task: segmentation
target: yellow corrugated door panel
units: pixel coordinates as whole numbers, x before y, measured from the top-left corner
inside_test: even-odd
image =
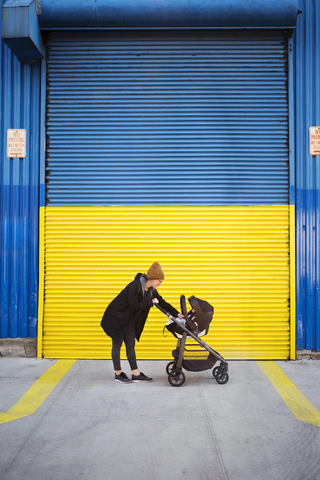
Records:
[[[238,207],[46,207],[45,226],[45,294],[43,332],[43,356],[58,358],[110,358],[111,342],[100,327],[100,322],[106,306],[134,277],[137,272],[145,272],[153,261],[159,261],[167,277],[158,292],[178,309],[180,296],[196,295],[214,305],[215,311],[209,334],[203,339],[227,359],[286,359],[289,355],[290,334],[289,329],[289,206]],[[165,338],[162,333],[166,317],[153,307],[137,349],[138,359],[169,359],[177,341],[168,332]]]

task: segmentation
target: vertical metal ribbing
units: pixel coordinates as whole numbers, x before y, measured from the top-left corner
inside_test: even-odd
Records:
[[[296,304],[296,340],[298,349],[302,348],[304,333],[304,326],[303,321],[304,315],[303,308],[304,300],[303,302],[304,289],[302,284],[303,274],[302,254],[304,237],[302,233],[305,225],[303,217],[304,191],[301,187],[303,172],[302,163],[297,161],[302,155],[302,144],[295,142],[295,150],[296,160],[295,164],[296,174],[295,202],[296,220]],[[300,90],[303,83],[302,72],[302,68],[298,68],[298,63],[302,57],[302,45],[301,38],[303,38],[303,23],[300,16],[298,16],[298,27],[294,33],[294,40],[295,82],[296,90]],[[303,111],[301,102],[295,101],[295,133],[296,138],[301,137],[301,131],[302,121],[298,122],[296,120],[298,118],[302,119]]]
[[[19,297],[20,301],[19,310],[19,330],[18,337],[28,337],[28,301],[24,294],[24,290],[28,280],[28,225],[30,206],[30,196],[27,187],[30,183],[30,156],[27,156],[20,164],[20,170],[22,168],[22,172],[20,171],[20,210],[20,219],[19,226],[20,236],[19,281]],[[30,64],[23,64],[21,70],[21,90],[22,94],[21,105],[21,115],[20,122],[29,133],[29,142],[30,142],[33,125],[31,125],[30,111],[29,104],[30,106],[31,82],[31,73]]]
[[[297,266],[297,345],[298,349],[313,349],[320,350],[319,330],[320,320],[319,312],[320,304],[320,273],[319,248],[320,224],[319,213],[320,203],[319,199],[320,183],[319,157],[311,157],[309,153],[309,126],[320,125],[319,113],[320,109],[319,81],[320,69],[318,60],[319,54],[319,31],[320,9],[318,0],[300,0],[299,7],[302,12],[298,19],[295,38],[296,118],[296,133],[295,137],[296,151],[296,214]]]
[[[316,169],[316,252],[317,258],[316,263],[317,267],[316,296],[316,322],[315,337],[316,341],[315,346],[317,351],[320,351],[320,162],[317,160]],[[320,126],[320,68],[319,61],[315,61],[315,77],[314,81],[315,87],[315,123]],[[320,59],[320,31],[319,27],[320,17],[320,4],[315,0],[315,13],[314,17],[315,27],[315,59]]]
[[[307,155],[306,164],[307,168],[306,173],[306,241],[307,245],[306,258],[306,287],[307,301],[306,308],[307,312],[306,335],[306,347],[312,350],[315,320],[315,298],[314,294],[315,282],[315,228],[314,216],[315,212],[314,207],[315,199],[314,182],[315,178],[314,163],[314,159],[309,155]],[[313,121],[313,82],[314,74],[313,53],[313,39],[314,35],[313,14],[313,9],[310,1],[309,8],[306,4],[306,19],[308,26],[306,30],[306,63],[308,70],[308,74],[305,78],[306,96],[306,105],[308,105],[306,116],[305,134],[308,144],[308,126],[312,125]]]
[[[316,157],[315,194],[315,208],[316,212],[315,217],[315,239],[316,237],[315,247],[316,257],[315,261],[316,265],[316,279],[315,292],[316,296],[315,307],[315,329],[314,334],[316,351],[320,351],[320,161],[320,157]],[[313,80],[314,84],[314,96],[315,102],[314,117],[315,125],[320,125],[320,67],[318,59],[320,58],[320,31],[319,27],[320,17],[320,5],[318,1],[314,0],[314,33],[315,37],[314,46],[314,57],[316,60],[314,63],[314,76]]]
[[[36,336],[37,314],[38,240],[37,236],[38,228],[39,149],[39,103],[38,99],[40,70],[40,64],[21,64],[8,48],[2,44],[2,59],[0,67],[0,74],[2,79],[1,134],[2,157],[0,177],[1,189],[1,209],[0,246],[1,250],[0,261],[1,282],[0,329],[1,338]],[[25,159],[7,159],[6,145],[8,128],[25,128],[27,132],[27,155]]]
[[[2,170],[2,196],[1,200],[2,220],[1,225],[2,229],[1,242],[2,253],[1,257],[1,289],[2,299],[0,307],[2,311],[1,318],[1,336],[5,338],[10,336],[10,326],[11,310],[9,301],[10,295],[10,283],[11,279],[10,264],[10,258],[8,254],[10,246],[10,194],[9,190],[10,180],[10,162],[6,155],[6,142],[2,141],[2,155],[3,161],[0,165]],[[3,81],[2,89],[7,94],[3,96],[3,112],[11,112],[11,105],[10,101],[12,93],[11,89],[12,85],[8,72],[11,72],[11,67],[12,55],[8,53],[8,48],[2,44],[2,69],[1,74]],[[5,117],[2,115],[2,128],[1,135],[4,140],[6,137],[6,126]]]

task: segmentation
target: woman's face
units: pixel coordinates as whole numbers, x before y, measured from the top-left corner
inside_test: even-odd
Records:
[[[162,280],[159,280],[155,279],[157,280],[152,280],[152,287],[156,289],[160,287],[159,286],[162,284]]]

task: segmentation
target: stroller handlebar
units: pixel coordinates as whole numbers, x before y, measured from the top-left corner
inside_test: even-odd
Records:
[[[181,295],[180,299],[181,309],[183,315],[189,328],[192,331],[197,329],[197,325],[189,318],[187,311],[185,299],[184,295]],[[173,316],[168,312],[156,303],[153,304],[163,313],[170,318],[175,319],[175,317]]]
[[[160,311],[166,315],[166,316],[171,317],[171,314],[165,310],[160,306],[156,303],[154,303],[154,307],[155,305]]]
[[[175,323],[179,323],[180,324],[181,319],[178,319],[172,315],[160,306],[159,305],[155,303],[154,306],[155,306],[171,320],[175,321]]]

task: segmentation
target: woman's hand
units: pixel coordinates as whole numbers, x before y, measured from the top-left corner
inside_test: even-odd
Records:
[[[159,300],[157,298],[153,298],[152,300],[153,304],[158,304],[159,302]]]
[[[182,314],[178,314],[178,318],[183,319],[184,319],[184,316]]]

